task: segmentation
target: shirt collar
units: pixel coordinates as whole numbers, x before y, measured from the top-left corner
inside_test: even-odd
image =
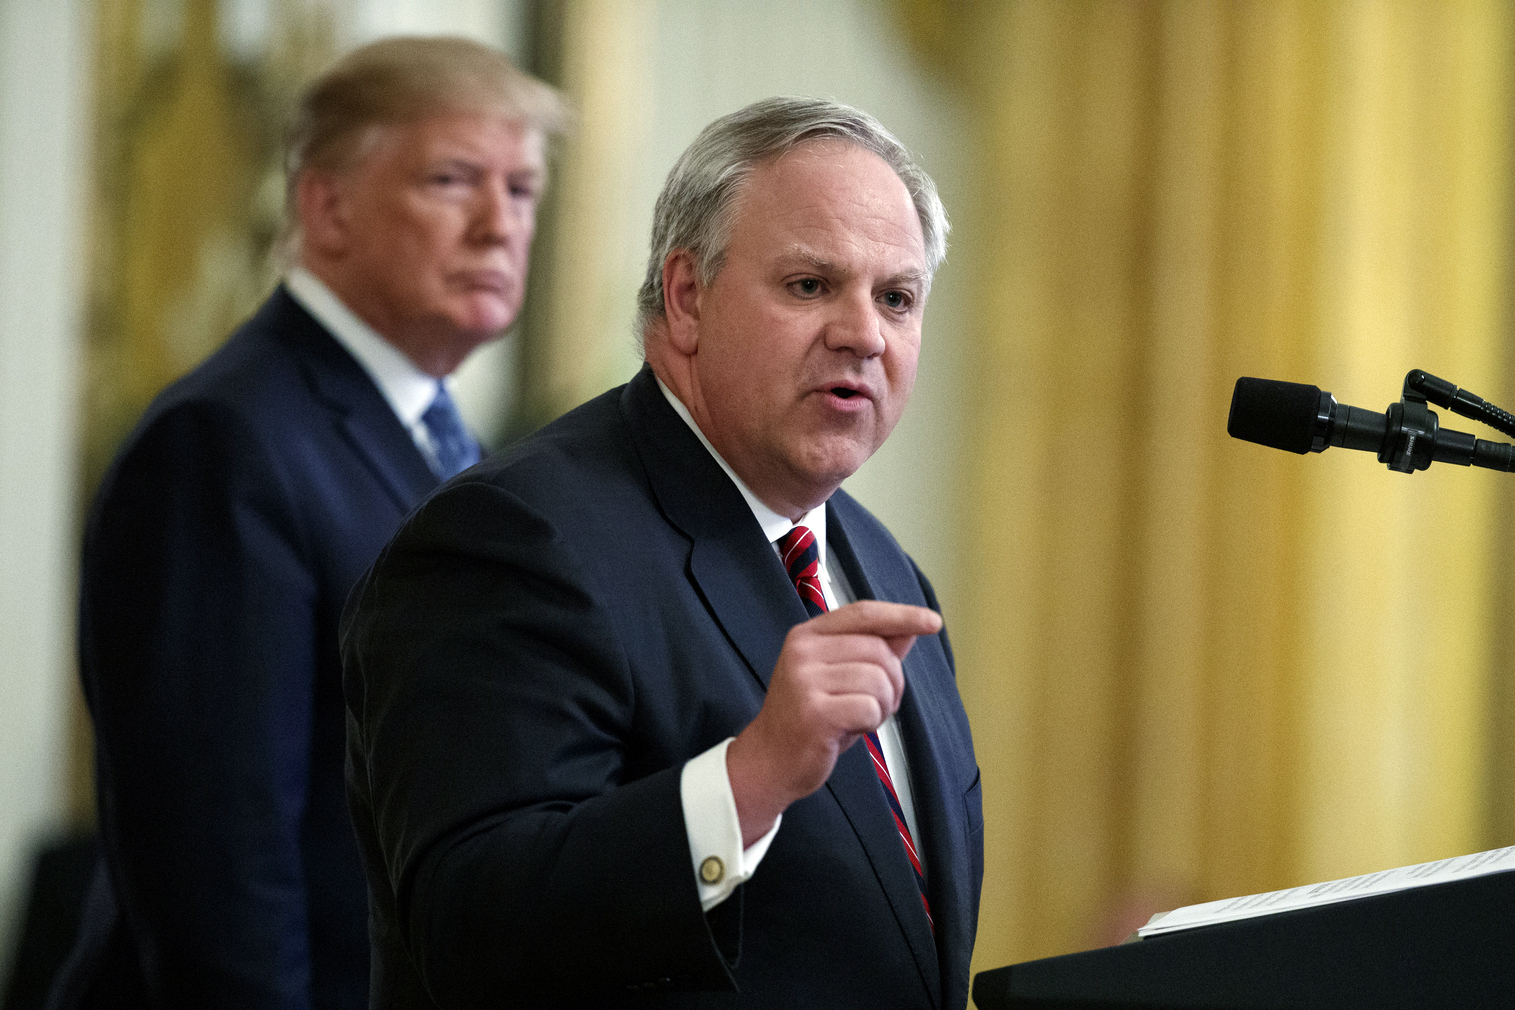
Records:
[[[658,377],[658,387],[669,404],[700,441],[741,493],[769,542],[776,542],[796,526],[806,526],[815,536],[820,558],[826,558],[826,511],[825,502],[808,512],[796,523],[774,511],[759,500],[716,450],[694,420],[686,407]]]
[[[285,286],[292,298],[312,315],[363,367],[407,429],[416,425],[437,394],[438,380],[417,367],[412,360],[366,323],[336,296],[319,278],[302,266],[295,266],[285,279]]]

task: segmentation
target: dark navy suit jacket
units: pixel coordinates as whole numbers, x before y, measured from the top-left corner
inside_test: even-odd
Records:
[[[756,876],[707,915],[699,902],[679,800],[682,764],[745,726],[756,715],[788,629],[807,618],[799,598],[737,488],[669,406],[646,367],[630,384],[599,397],[450,483],[411,518],[353,595],[342,638],[350,721],[350,798],[371,886],[377,1007],[482,1006],[844,1008],[964,1008],[983,873],[980,779],[945,634],[919,639],[904,664],[907,687],[899,717],[911,772],[937,932],[931,934],[905,854],[862,742],[843,755],[825,788],[791,806]],[[828,535],[856,595],[935,606],[928,583],[879,522],[840,491],[828,503]]]
[[[87,525],[83,555],[79,644],[82,678],[96,733],[99,812],[105,865],[87,909],[82,938],[54,993],[54,1006],[366,1007],[369,969],[366,892],[343,791],[344,727],[337,629],[348,591],[406,515],[438,481],[362,366],[281,288],[218,352],[155,399],[105,477]]]

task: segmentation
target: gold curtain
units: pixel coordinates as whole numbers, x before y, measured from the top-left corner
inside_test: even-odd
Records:
[[[523,339],[517,412],[510,435],[524,434],[635,374],[640,362],[629,295],[639,284],[645,237],[633,223],[642,217],[632,172],[625,168],[644,159],[651,71],[646,62],[652,42],[648,7],[637,0],[603,0],[593,5],[552,1],[537,5],[535,70],[564,91],[578,115],[576,127],[555,160],[533,247],[531,283],[519,333]]]
[[[1417,366],[1510,406],[1503,324],[1510,257],[1512,10],[1501,2],[943,2],[902,3],[946,61],[972,109],[973,197],[957,208],[955,267],[970,274],[973,428],[965,434],[974,468],[959,515],[966,545],[963,613],[954,615],[960,674],[985,780],[987,868],[975,970],[1108,942],[1155,908],[1292,885],[1510,843],[1510,755],[1493,728],[1511,691],[1497,588],[1511,580],[1497,565],[1510,476],[1440,464],[1412,476],[1390,473],[1365,452],[1299,457],[1228,439],[1224,430],[1233,380],[1249,375],[1319,384],[1345,402],[1382,411]],[[1442,411],[1447,426],[1499,436]]]

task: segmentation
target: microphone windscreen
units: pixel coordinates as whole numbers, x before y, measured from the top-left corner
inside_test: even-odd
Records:
[[[1310,451],[1319,404],[1320,390],[1318,386],[1255,378],[1243,377],[1237,380],[1233,395],[1227,429],[1231,436],[1271,447],[1302,454]]]

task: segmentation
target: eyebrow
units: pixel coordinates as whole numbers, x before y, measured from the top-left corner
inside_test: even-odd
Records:
[[[807,267],[819,273],[829,274],[850,273],[841,264],[801,248],[794,248],[778,257],[778,265],[783,268],[798,266]],[[908,285],[925,286],[928,274],[925,270],[906,270],[887,277],[882,282],[884,286]]]
[[[427,159],[421,163],[421,171],[429,173],[440,170],[453,170],[480,171],[481,167],[478,162],[465,157],[453,156],[440,156],[435,158]]]

